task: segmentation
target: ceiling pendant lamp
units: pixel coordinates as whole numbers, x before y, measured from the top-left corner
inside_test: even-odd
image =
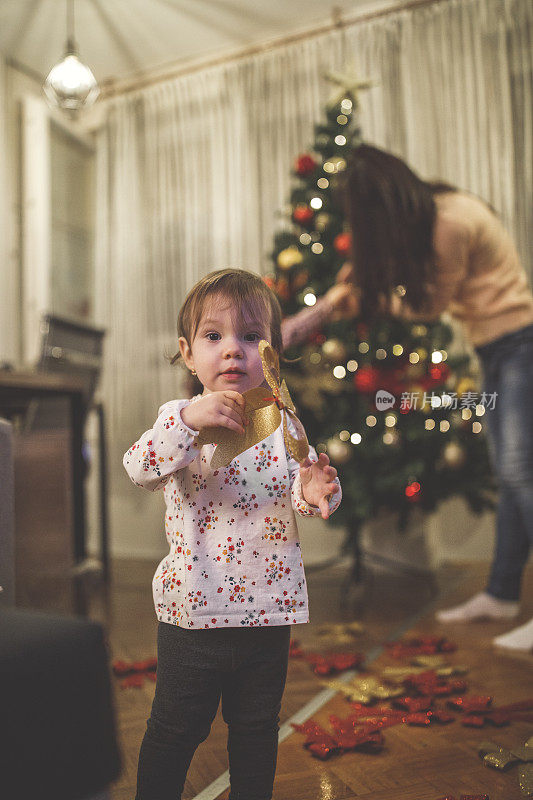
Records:
[[[73,0],[66,0],[67,30],[67,40],[64,58],[53,67],[47,77],[43,86],[44,93],[52,107],[59,108],[73,115],[91,106],[96,100],[100,92],[98,85],[90,68],[80,61],[78,54],[74,36],[74,13]]]

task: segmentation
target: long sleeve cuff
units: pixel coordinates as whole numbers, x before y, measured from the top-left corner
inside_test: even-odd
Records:
[[[299,471],[294,480],[291,491],[292,495],[293,506],[296,512],[302,516],[320,516],[320,509],[316,506],[312,506],[306,501],[303,495],[301,480]],[[338,487],[338,491],[330,496],[329,507],[330,515],[339,507],[342,497],[342,490],[338,477],[334,481]]]
[[[155,491],[166,484],[171,474],[185,467],[198,456],[199,450],[196,440],[198,432],[188,427],[181,418],[181,410],[191,401],[187,400],[174,400],[161,406],[158,417],[152,429],[145,432],[141,437],[124,455],[123,464],[132,482],[151,491]]]

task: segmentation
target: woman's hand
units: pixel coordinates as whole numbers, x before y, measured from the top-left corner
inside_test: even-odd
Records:
[[[181,417],[184,423],[190,428],[198,431],[207,427],[225,427],[242,434],[246,431],[244,427],[247,423],[245,413],[245,401],[242,395],[234,390],[212,392],[185,407],[181,412]]]
[[[350,282],[344,282],[342,283],[337,283],[328,290],[325,296],[333,308],[333,320],[344,319],[350,319],[359,315],[360,309],[360,294],[358,289]]]
[[[343,265],[336,275],[336,283],[354,283],[355,274],[353,264],[347,260]]]
[[[337,470],[329,465],[330,463],[328,456],[324,453],[320,453],[318,461],[313,462],[307,457],[300,465],[300,477],[302,488],[302,493],[304,498],[308,504],[319,508],[323,519],[329,518],[329,497],[338,491],[338,484],[333,482],[337,475]]]

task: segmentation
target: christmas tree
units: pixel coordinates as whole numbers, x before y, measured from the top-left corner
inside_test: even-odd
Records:
[[[453,357],[447,352],[454,334],[450,326],[443,321],[412,324],[390,316],[378,319],[371,326],[359,320],[331,322],[298,347],[288,350],[284,372],[298,412],[317,451],[325,451],[339,471],[343,489],[343,501],[333,521],[348,526],[347,544],[357,555],[359,526],[385,508],[398,513],[399,529],[404,529],[415,506],[430,512],[445,498],[462,495],[476,514],[492,504],[492,481],[483,426],[483,415],[492,398],[477,392],[469,354]],[[340,93],[327,105],[325,123],[316,125],[313,149],[297,157],[286,227],[276,235],[273,254],[274,272],[264,278],[278,296],[286,316],[313,305],[335,282],[337,272],[350,255],[351,243],[338,188],[351,149],[362,141],[356,117],[358,84],[333,76],[340,86]]]

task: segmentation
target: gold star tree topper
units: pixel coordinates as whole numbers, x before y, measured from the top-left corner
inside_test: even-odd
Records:
[[[372,80],[359,80],[353,69],[345,72],[330,71],[324,75],[325,79],[336,85],[336,87],[328,102],[328,107],[332,108],[339,104],[345,97],[352,101],[354,109],[357,109],[359,105],[359,92],[369,89],[377,83]]]

